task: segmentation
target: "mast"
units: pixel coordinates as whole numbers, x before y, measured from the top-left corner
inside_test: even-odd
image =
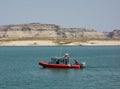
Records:
[[[60,49],[59,56],[61,56],[62,52],[62,46],[60,44]]]

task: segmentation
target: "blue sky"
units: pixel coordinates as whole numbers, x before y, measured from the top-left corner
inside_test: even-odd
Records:
[[[111,31],[115,29],[120,29],[120,0],[0,0],[0,25],[9,24],[17,24],[30,23],[37,22],[42,23],[55,24],[60,25],[60,26],[69,28],[70,27],[76,28],[80,27],[83,28],[87,28],[94,29],[98,31]]]

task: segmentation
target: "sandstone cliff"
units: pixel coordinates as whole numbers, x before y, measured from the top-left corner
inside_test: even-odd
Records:
[[[109,37],[112,38],[120,38],[120,30],[113,30],[113,31],[109,33]]]
[[[3,38],[19,38],[34,37],[57,37],[56,30],[59,29],[59,26],[52,24],[44,24],[36,23],[33,23],[29,24],[24,24],[12,25],[8,25],[0,26],[0,37]]]
[[[98,32],[93,29],[79,28],[63,28],[57,25],[53,24],[45,24],[35,23],[31,23],[29,24],[23,24],[7,25],[1,25],[0,28],[0,38],[26,38],[30,37],[34,38],[39,37],[37,38],[43,37],[58,38],[58,37],[61,38],[120,38],[120,30],[115,30],[112,32]]]

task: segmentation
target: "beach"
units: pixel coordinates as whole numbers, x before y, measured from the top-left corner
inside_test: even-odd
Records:
[[[23,41],[16,40],[18,41],[2,41],[0,42],[0,46],[57,46],[61,45],[70,46],[120,46],[120,42],[118,39],[117,41],[115,40],[108,41],[104,40],[92,40],[84,42],[76,42],[66,43],[68,44],[64,43],[66,44],[62,43],[63,44],[54,43],[53,41],[49,40],[26,40],[28,41],[24,40],[26,41],[22,40]]]

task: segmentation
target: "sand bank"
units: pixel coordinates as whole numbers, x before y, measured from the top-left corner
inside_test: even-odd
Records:
[[[48,40],[39,40],[31,41],[33,40],[29,40],[25,41],[12,41],[0,42],[0,46],[56,46],[61,44],[58,44]],[[75,46],[113,46],[111,45],[115,46],[113,45],[118,46],[120,46],[120,41],[105,41],[91,40],[92,41],[82,42],[75,42],[67,44],[62,44],[62,45]]]
[[[30,40],[26,41],[12,41],[4,42],[0,42],[0,46],[52,46],[57,45],[51,41],[42,41],[44,40],[37,41],[39,40],[33,41]]]
[[[120,46],[120,41],[103,41],[91,40],[92,41],[82,42],[76,42],[68,44],[66,45],[73,45],[86,46]]]

